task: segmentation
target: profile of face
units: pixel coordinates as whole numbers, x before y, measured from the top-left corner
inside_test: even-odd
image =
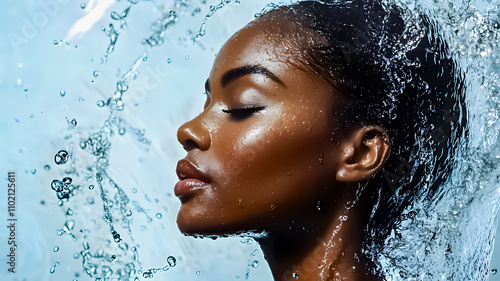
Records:
[[[338,203],[353,187],[347,182],[358,182],[368,179],[382,167],[390,152],[388,137],[383,128],[376,126],[364,126],[341,133],[336,115],[340,95],[311,71],[301,66],[299,49],[292,39],[283,41],[270,39],[276,31],[257,21],[251,23],[231,37],[219,52],[205,86],[207,98],[203,111],[178,129],[178,140],[187,152],[187,156],[177,164],[177,173],[180,180],[175,187],[175,193],[182,203],[177,220],[180,230],[187,235],[220,235],[251,231],[277,231],[288,228],[291,222],[305,216],[314,216],[320,201],[328,205]],[[292,27],[284,23],[282,28]]]

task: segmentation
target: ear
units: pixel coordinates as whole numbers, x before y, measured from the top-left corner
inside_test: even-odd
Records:
[[[347,182],[357,182],[365,180],[369,178],[382,168],[390,154],[390,140],[386,130],[379,126],[365,126],[352,132],[347,138],[342,141],[341,146],[343,153],[338,164],[336,177],[338,181]]]

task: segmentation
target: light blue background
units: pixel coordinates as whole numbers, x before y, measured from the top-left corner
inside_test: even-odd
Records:
[[[57,206],[55,193],[50,189],[50,183],[58,174],[56,165],[52,162],[54,154],[66,144],[64,138],[69,132],[67,119],[76,119],[83,131],[95,131],[107,117],[108,109],[96,107],[96,101],[112,96],[120,74],[127,70],[144,49],[141,40],[152,34],[151,25],[160,15],[161,5],[172,6],[174,1],[155,1],[143,2],[132,7],[128,20],[128,28],[121,33],[115,50],[107,64],[101,65],[99,60],[105,53],[109,40],[99,27],[109,25],[111,11],[120,12],[130,4],[126,1],[104,0],[44,0],[42,1],[3,1],[0,14],[0,175],[4,178],[10,170],[16,171],[18,183],[17,206],[18,227],[17,274],[8,274],[6,270],[7,236],[6,225],[6,181],[2,181],[0,188],[0,280],[73,280],[75,272],[80,272],[79,280],[91,280],[81,274],[81,261],[71,257],[82,247],[66,236],[59,237],[55,234],[64,222],[63,209]],[[140,188],[136,200],[149,209],[151,215],[161,212],[164,216],[148,224],[139,218],[135,223],[135,238],[141,246],[139,251],[144,268],[163,266],[165,257],[171,255],[179,258],[178,266],[167,272],[156,275],[155,280],[235,280],[238,274],[243,281],[250,255],[258,246],[240,243],[240,238],[201,240],[182,236],[174,223],[179,201],[171,195],[176,178],[174,170],[177,160],[183,157],[184,152],[176,140],[177,127],[197,114],[204,104],[203,87],[216,52],[229,36],[248,22],[263,8],[268,1],[242,0],[240,5],[231,4],[217,12],[207,23],[207,33],[198,46],[191,44],[189,32],[197,32],[210,6],[220,1],[208,0],[205,6],[194,0],[190,10],[200,6],[201,12],[193,16],[186,14],[181,16],[178,23],[168,34],[168,42],[152,50],[140,69],[141,74],[124,97],[126,108],[122,114],[132,126],[145,130],[152,143],[149,149],[140,144],[129,134],[112,138],[111,163],[111,174],[130,196],[133,187]],[[99,7],[109,6],[87,31],[69,35],[75,23]],[[261,266],[251,269],[249,280],[273,280],[260,250],[257,259]],[[500,267],[500,255],[495,253],[491,268]],[[52,275],[48,271],[57,261],[61,263]],[[63,40],[63,45],[54,45],[53,40]],[[51,251],[56,244],[62,249],[57,252]],[[489,280],[500,280],[499,275],[492,275]],[[42,169],[47,163],[52,167],[49,171]],[[63,98],[59,93],[62,88],[67,93]],[[148,226],[146,231],[140,230],[139,225]],[[88,4],[86,9],[80,8],[81,3]],[[92,75],[95,70],[99,71],[98,78]],[[96,212],[101,212],[100,205],[96,205]]]

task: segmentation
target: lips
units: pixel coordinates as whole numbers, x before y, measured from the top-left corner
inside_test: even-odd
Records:
[[[183,159],[178,162],[176,170],[177,175],[180,181],[175,184],[174,191],[175,196],[180,197],[184,197],[189,194],[195,190],[202,188],[208,185],[210,181],[209,178],[194,165],[187,160]]]

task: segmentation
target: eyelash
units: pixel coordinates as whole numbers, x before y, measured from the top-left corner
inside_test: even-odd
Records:
[[[233,119],[238,120],[243,120],[250,117],[251,116],[255,113],[264,109],[266,107],[260,106],[256,106],[258,107],[249,107],[230,109],[223,109],[222,111],[225,113],[229,114]]]

